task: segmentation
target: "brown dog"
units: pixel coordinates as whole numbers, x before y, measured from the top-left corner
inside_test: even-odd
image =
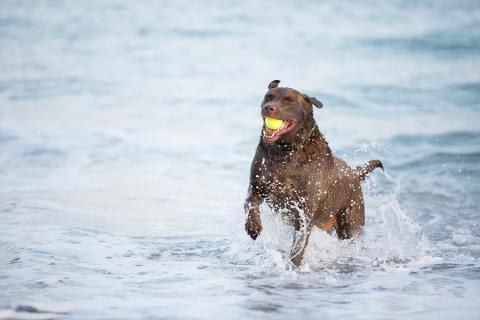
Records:
[[[273,211],[282,214],[286,221],[295,228],[294,240],[289,259],[298,266],[301,262],[313,225],[328,232],[335,229],[339,239],[348,239],[362,232],[365,222],[363,197],[360,183],[368,173],[378,167],[384,168],[380,160],[371,160],[366,164],[355,169],[350,168],[345,161],[333,156],[327,142],[321,134],[313,116],[313,105],[319,108],[323,107],[322,103],[315,98],[308,96],[290,88],[278,87],[280,81],[274,80],[270,84],[261,105],[261,114],[263,118],[267,116],[284,120],[282,127],[277,130],[270,130],[265,125],[251,167],[249,193],[245,205],[247,216],[245,228],[250,237],[255,240],[262,230],[259,206],[265,200]]]

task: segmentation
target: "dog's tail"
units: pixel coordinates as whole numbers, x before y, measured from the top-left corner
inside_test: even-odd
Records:
[[[357,178],[361,181],[365,179],[368,174],[376,168],[380,168],[384,171],[383,163],[379,160],[371,160],[366,163],[366,164],[359,166],[357,166],[355,171],[354,171]]]

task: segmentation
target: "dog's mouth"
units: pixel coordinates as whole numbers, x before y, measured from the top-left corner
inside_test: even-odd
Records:
[[[283,120],[283,122],[280,128],[276,129],[271,129],[266,126],[267,125],[264,126],[263,135],[263,140],[264,142],[269,144],[273,143],[278,140],[281,136],[295,128],[297,124],[297,120]]]

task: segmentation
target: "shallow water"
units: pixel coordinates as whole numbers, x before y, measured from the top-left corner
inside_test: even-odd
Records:
[[[480,319],[480,244],[478,191],[480,180],[480,3],[476,1],[401,1],[352,3],[253,1],[226,3],[214,1],[102,2],[2,1],[0,13],[0,318],[40,319],[157,318],[179,319],[254,318],[272,319],[305,318],[400,319]],[[367,234],[355,243],[341,242],[322,232],[314,232],[301,270],[288,270],[286,257],[292,231],[265,207],[262,214],[265,230],[255,243],[243,231],[243,203],[246,193],[249,166],[260,132],[259,102],[272,78],[315,96],[326,106],[314,114],[333,151],[354,166],[374,157],[383,160],[387,172],[373,174],[364,185],[367,209]]]

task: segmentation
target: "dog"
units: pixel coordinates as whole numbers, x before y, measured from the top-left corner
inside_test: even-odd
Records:
[[[265,121],[266,116],[283,120],[281,128],[273,130],[264,125],[259,143],[251,166],[248,196],[245,202],[246,221],[245,230],[254,241],[262,231],[262,226],[259,207],[264,201],[277,213],[281,214],[285,221],[293,227],[295,231],[289,257],[294,266],[300,266],[313,226],[331,233],[334,229],[339,239],[348,239],[362,234],[365,225],[364,202],[361,184],[368,174],[376,168],[384,169],[381,160],[372,160],[354,169],[350,168],[345,161],[334,156],[327,142],[317,126],[313,114],[313,107],[322,108],[323,104],[315,98],[288,87],[279,87],[280,80],[273,80],[270,84],[261,104],[261,115]]]

